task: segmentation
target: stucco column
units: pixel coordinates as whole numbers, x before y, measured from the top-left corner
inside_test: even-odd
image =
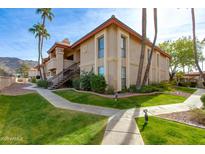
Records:
[[[63,71],[64,65],[64,54],[63,50],[65,49],[61,48],[58,48],[58,46],[55,50],[56,54],[56,74],[57,74]]]
[[[126,39],[126,52],[127,50],[126,55],[126,87],[129,88],[130,86],[130,43],[129,45],[130,41],[129,34]]]
[[[95,36],[95,40],[94,49],[94,73],[97,74],[98,74],[98,49],[97,36]]]
[[[121,91],[121,57],[120,42],[120,31],[118,27],[117,30],[117,91]]]
[[[107,47],[107,31],[105,28],[104,35],[104,76],[107,84],[108,82],[108,75],[107,62],[107,55],[108,57],[107,50],[108,50]]]

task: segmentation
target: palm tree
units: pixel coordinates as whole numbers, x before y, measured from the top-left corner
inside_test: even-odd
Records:
[[[41,39],[41,51],[40,54],[42,64],[43,62],[43,57],[42,52],[43,40],[45,37],[46,41],[49,37],[50,39],[50,35],[46,29],[42,26]],[[43,77],[46,81],[46,78],[45,69],[43,65],[42,66],[43,73]]]
[[[48,35],[44,35],[41,36],[40,50],[41,54],[40,53],[41,57],[41,61],[43,62],[43,58],[42,54],[43,46],[44,38],[46,39],[49,37],[47,36],[49,35],[50,38],[50,35],[48,33],[45,27],[45,23],[47,18],[49,21],[53,21],[52,20],[54,16],[54,15],[51,11],[53,10],[50,8],[39,8],[41,9],[37,9],[36,12],[37,14],[41,14],[42,21],[42,25],[43,29],[45,29],[46,32]],[[45,70],[43,66],[43,75],[44,79],[46,79]]]
[[[196,39],[195,24],[195,15],[194,8],[191,9],[192,21],[192,26],[193,40],[193,45],[194,57],[196,66],[199,71],[200,75],[202,78],[205,83],[205,75],[204,77],[201,67],[200,69],[197,53],[197,46]]]
[[[147,17],[146,12],[146,8],[143,8],[142,11],[142,39],[141,52],[139,64],[138,71],[137,79],[136,83],[136,87],[138,90],[141,86],[141,82],[142,74],[144,59],[145,48],[146,38],[146,22],[147,18],[146,20]]]
[[[154,52],[154,48],[156,43],[157,37],[157,29],[158,31],[157,24],[157,8],[154,8],[154,23],[155,33],[154,40],[152,44],[150,55],[148,55],[148,64],[147,64],[144,76],[142,83],[142,85],[145,85],[148,79],[150,67],[153,53]]]
[[[42,9],[37,9],[36,12],[37,14],[41,14],[42,21],[42,25],[45,26],[45,22],[47,18],[48,20],[51,21],[52,21],[53,17],[54,19],[54,15],[51,11],[53,10],[50,8],[40,8]]]
[[[42,25],[43,24],[37,23],[39,24],[34,24],[32,28],[29,28],[29,32],[33,33],[36,39],[37,37],[38,39],[38,69],[40,73],[40,77],[42,78],[42,72],[41,74],[40,64],[41,50],[40,48],[41,42],[42,28],[43,30]]]

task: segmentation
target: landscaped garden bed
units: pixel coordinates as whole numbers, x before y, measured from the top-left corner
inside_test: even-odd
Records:
[[[173,88],[175,89],[175,90],[184,92],[188,93],[193,94],[197,89],[187,87],[177,86]]]
[[[39,95],[35,93],[30,94],[15,96],[10,96],[0,95],[0,144],[101,144],[105,129],[107,121],[107,117],[100,116],[84,113],[61,109],[55,108]]]
[[[173,95],[165,94],[146,95],[142,96],[135,96],[124,98],[119,98],[118,101],[114,101],[116,100],[112,98],[107,98],[95,95],[94,94],[77,92],[72,90],[62,90],[53,92],[59,95],[72,102],[77,103],[93,105],[101,106],[106,107],[121,109],[126,109],[140,107],[153,106],[160,105],[171,104],[182,103],[186,99],[185,97]]]
[[[145,144],[154,145],[190,145],[205,144],[205,130],[203,129],[190,126],[176,122],[171,121],[155,117],[149,117],[149,121],[147,125],[144,125],[144,118],[137,118],[136,121],[139,128]]]
[[[181,112],[179,112],[167,114],[159,115],[160,117],[176,121],[183,123],[184,123],[195,126],[203,128],[205,128],[205,111],[201,109],[196,109],[194,110],[187,111]]]

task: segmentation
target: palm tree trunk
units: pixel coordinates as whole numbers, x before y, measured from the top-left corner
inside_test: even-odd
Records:
[[[141,52],[139,64],[137,78],[136,84],[136,88],[139,89],[141,88],[141,81],[143,68],[144,58],[145,49],[146,37],[146,17],[147,19],[146,14],[146,8],[143,8],[142,11],[142,37]]]
[[[43,44],[44,38],[42,35],[41,38],[40,50],[42,51],[40,51],[41,57],[41,61],[43,66],[43,53],[42,55],[43,49]],[[43,73],[43,79],[46,80],[46,75],[44,66],[42,67]],[[43,22],[42,25],[44,29],[45,27],[45,15],[43,18]]]
[[[191,9],[192,21],[192,25],[193,39],[194,55],[195,63],[197,67],[197,68],[199,71],[201,77],[202,77],[204,83],[205,81],[205,76],[204,76],[202,71],[199,65],[197,53],[196,37],[195,26],[195,17],[194,8]]]
[[[40,54],[41,56],[40,52],[41,54],[40,50],[41,38],[41,36],[39,34],[38,41],[38,67],[40,75],[41,80],[42,78],[42,74],[40,64],[41,66],[40,59]]]
[[[46,76],[45,69],[43,63],[43,56],[42,52],[43,44],[43,38],[42,36],[41,45],[41,59],[43,67],[42,66],[43,74],[43,79],[46,80]]]
[[[153,51],[154,53],[154,48],[156,43],[157,37],[157,28],[158,30],[157,25],[157,8],[154,8],[154,21],[155,33],[154,40],[152,44],[150,56],[149,54],[148,57],[149,55],[148,60],[148,64],[147,64],[143,80],[142,85],[142,86],[145,85],[148,79],[149,75],[150,67],[152,59]]]

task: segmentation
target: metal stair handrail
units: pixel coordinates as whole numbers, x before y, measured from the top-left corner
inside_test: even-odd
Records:
[[[73,68],[74,66],[74,68],[79,65],[79,63],[75,63],[71,65],[59,73],[48,79],[48,82],[52,82],[55,78],[57,78],[61,75],[65,73],[69,70]]]

